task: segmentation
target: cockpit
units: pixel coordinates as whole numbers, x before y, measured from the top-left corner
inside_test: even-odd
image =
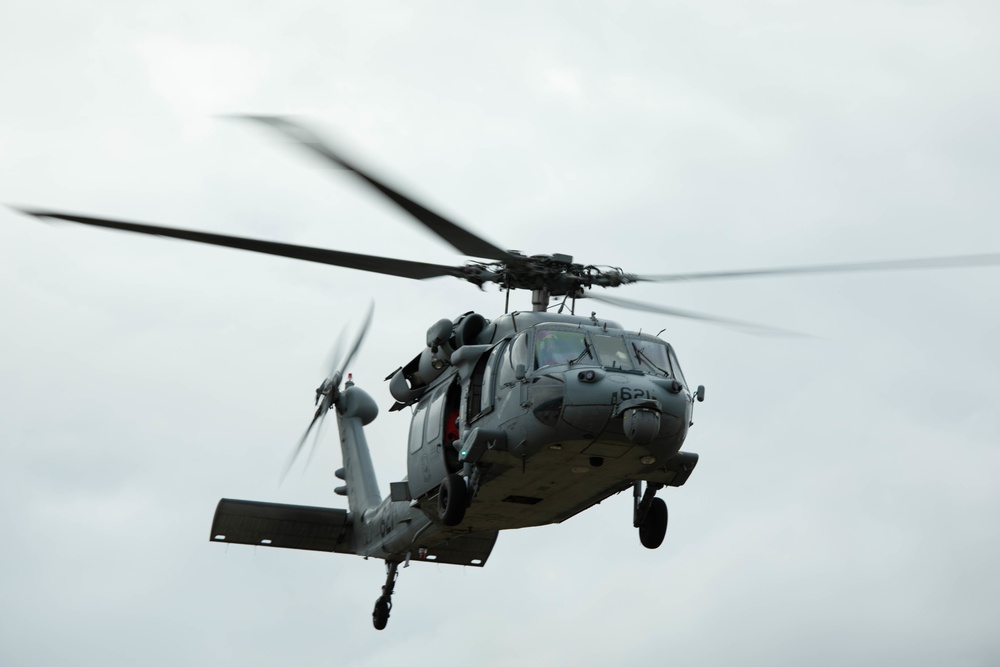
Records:
[[[585,332],[576,331],[540,329],[535,331],[535,367],[540,368],[553,365],[573,364],[594,365],[597,361],[592,347]]]
[[[679,364],[671,348],[663,341],[649,334],[604,332],[597,333],[579,329],[558,328],[547,326],[540,326],[534,330],[534,369],[540,369],[550,366],[564,365],[577,366],[598,366],[613,370],[634,371],[676,379],[686,386]]]

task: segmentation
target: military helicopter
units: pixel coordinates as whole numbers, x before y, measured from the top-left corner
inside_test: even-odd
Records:
[[[638,283],[834,272],[975,266],[1000,263],[1000,253],[956,257],[667,275],[635,275],[618,269],[579,264],[566,254],[528,255],[501,249],[415,201],[351,161],[302,124],[284,117],[246,116],[281,133],[315,155],[354,174],[462,253],[482,260],[455,267],[36,209],[18,209],[35,217],[181,239],[420,280],[453,275],[479,287],[494,282],[506,293],[505,313],[490,320],[474,311],[433,323],[418,354],[386,376],[394,403],[388,411],[411,410],[405,479],[391,483],[389,496],[382,498],[363,429],[379,414],[376,402],[345,373],[360,348],[373,316],[371,308],[347,351],[337,350],[332,370],[315,391],[316,412],[289,458],[286,473],[331,409],[337,418],[343,465],[335,474],[344,484],[334,491],[347,498],[348,510],[222,498],[217,507],[209,536],[211,541],[352,554],[386,561],[386,578],[372,613],[374,627],[381,631],[388,624],[399,567],[417,561],[484,567],[501,530],[562,522],[613,495],[632,489],[632,520],[644,548],[659,548],[668,528],[668,509],[658,491],[684,485],[697,465],[698,454],[681,450],[691,426],[694,404],[705,399],[705,386],[692,387],[683,375],[674,348],[660,337],[629,330],[611,320],[576,314],[577,301],[585,298],[622,307],[778,333],[791,333],[759,325],[603,295],[594,290]],[[532,311],[510,311],[510,291],[530,290]]]

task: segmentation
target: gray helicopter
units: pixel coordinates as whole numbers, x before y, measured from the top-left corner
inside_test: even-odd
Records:
[[[343,463],[335,475],[344,482],[335,492],[347,498],[348,510],[222,498],[217,507],[210,534],[211,541],[353,554],[386,561],[386,578],[372,614],[375,629],[386,628],[399,567],[417,561],[484,567],[501,530],[562,522],[619,492],[633,490],[632,522],[644,547],[654,549],[663,543],[668,524],[667,504],[656,494],[667,486],[682,487],[696,467],[699,455],[681,450],[691,426],[694,403],[704,400],[705,388],[688,385],[672,347],[657,336],[631,331],[610,320],[575,314],[577,301],[585,298],[622,307],[778,333],[790,333],[749,323],[603,295],[594,290],[636,283],[747,277],[767,275],[974,266],[1000,263],[1000,254],[669,275],[639,275],[574,262],[570,255],[526,255],[501,249],[430,210],[342,156],[309,129],[284,117],[245,117],[276,130],[323,159],[350,171],[465,255],[483,259],[454,267],[35,209],[19,209],[35,217],[181,239],[414,279],[454,276],[480,286],[493,282],[508,294],[504,314],[491,320],[473,311],[431,324],[421,351],[386,378],[394,402],[389,412],[411,409],[406,478],[390,484],[390,495],[382,498],[363,429],[379,414],[375,401],[345,374],[370,327],[371,309],[347,352],[337,351],[335,367],[316,390],[316,414],[289,457],[286,473],[331,409],[336,413]],[[530,290],[533,310],[519,313],[508,308],[512,290]]]

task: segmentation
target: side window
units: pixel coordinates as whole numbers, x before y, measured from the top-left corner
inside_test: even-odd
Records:
[[[497,369],[498,377],[497,386],[501,387],[515,383],[517,381],[515,371],[518,364],[524,364],[527,369],[528,357],[528,342],[526,333],[522,333],[513,340],[504,353],[499,361],[499,368]]]
[[[433,398],[431,403],[426,412],[426,434],[428,443],[432,443],[440,438],[443,421],[443,407],[445,399],[445,392],[440,389]]]
[[[409,449],[410,453],[418,451],[421,448],[424,441],[424,428],[427,412],[424,406],[418,406],[413,414],[410,427],[409,442]]]
[[[494,378],[499,360],[507,348],[507,342],[500,342],[493,350],[489,356],[484,373],[482,384],[482,412],[492,408],[495,397],[494,386]]]
[[[494,396],[493,387],[494,370],[499,356],[507,345],[502,341],[488,353],[484,353],[477,363],[469,382],[469,386],[466,410],[466,423],[470,423],[480,415],[492,409]]]
[[[685,378],[684,377],[673,349],[668,346],[669,360],[675,378],[680,381],[686,388],[688,386]]]
[[[511,347],[511,361],[512,367],[516,370],[517,365],[524,365],[526,371],[530,364],[530,351],[527,333],[520,333],[514,340]]]

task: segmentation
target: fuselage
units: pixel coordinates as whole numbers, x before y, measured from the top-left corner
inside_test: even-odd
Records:
[[[560,522],[639,481],[671,485],[679,477],[677,457],[691,423],[692,397],[671,346],[654,336],[625,330],[615,323],[592,318],[538,312],[502,315],[465,340],[441,348],[450,356],[436,377],[418,388],[419,396],[412,404],[405,499],[387,499],[353,517],[355,542],[358,554],[394,559],[417,556],[423,548],[464,535]],[[443,478],[458,472],[465,477],[472,494],[462,524],[450,527],[440,523],[435,502]],[[425,378],[409,378],[411,386]]]

